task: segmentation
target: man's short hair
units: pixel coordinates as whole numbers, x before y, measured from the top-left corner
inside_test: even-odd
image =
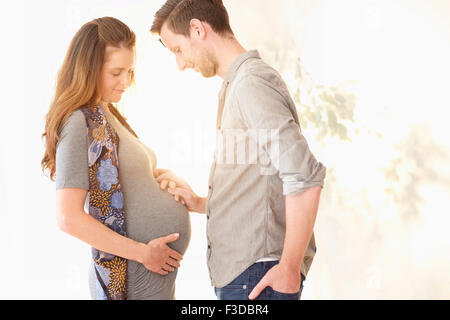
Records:
[[[181,34],[187,37],[190,37],[190,21],[193,19],[197,19],[203,22],[207,22],[216,33],[223,35],[231,33],[233,34],[229,21],[229,17],[226,9],[221,0],[168,0],[156,13],[152,26],[150,30],[153,34],[160,34],[163,24],[167,22],[167,25],[171,31],[177,34]]]

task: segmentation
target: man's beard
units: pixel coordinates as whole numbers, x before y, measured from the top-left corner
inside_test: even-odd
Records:
[[[197,63],[195,64],[202,75],[206,78],[214,77],[217,73],[217,60],[215,56],[210,52],[206,50],[200,53],[199,51],[198,59],[196,59]]]

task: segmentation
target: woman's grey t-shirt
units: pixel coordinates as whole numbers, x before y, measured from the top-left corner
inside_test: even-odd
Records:
[[[106,118],[116,131],[120,140],[118,154],[120,164],[119,169],[119,177],[124,198],[124,204],[127,233],[127,237],[143,243],[174,233],[180,233],[180,239],[168,245],[183,255],[186,250],[190,239],[190,223],[189,214],[185,206],[175,201],[171,195],[160,188],[153,175],[153,170],[156,166],[156,158],[153,152],[128,131],[116,118],[111,112],[105,111]],[[68,119],[61,132],[61,139],[57,145],[56,156],[56,189],[63,188],[76,188],[89,189],[89,174],[87,148],[86,123],[83,113],[77,109]],[[136,261],[128,260],[127,281],[127,299],[174,299],[176,270],[165,276],[152,272]],[[93,299],[97,299],[96,295],[94,267],[92,263],[90,273],[90,290]],[[88,196],[84,207],[87,212]]]

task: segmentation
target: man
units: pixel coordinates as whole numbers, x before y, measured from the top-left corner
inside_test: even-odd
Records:
[[[155,169],[155,177],[164,190],[169,183],[169,192],[192,211],[207,214],[208,265],[212,284],[219,299],[299,299],[305,278],[311,265],[316,249],[313,230],[326,168],[313,156],[301,131],[295,106],[281,77],[275,70],[262,61],[257,51],[246,51],[236,39],[230,26],[228,14],[221,0],[168,0],[155,15],[151,33],[160,35],[160,40],[176,57],[176,62],[180,70],[191,68],[207,77],[220,76],[224,81],[219,96],[219,105],[217,119],[217,132],[218,136],[214,161],[210,172],[208,197],[204,198],[197,196],[188,184],[168,170]],[[258,155],[255,160],[254,151],[256,145]]]

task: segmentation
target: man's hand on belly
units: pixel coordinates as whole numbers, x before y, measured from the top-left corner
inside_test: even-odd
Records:
[[[181,202],[190,211],[201,213],[205,213],[206,209],[205,210],[206,199],[201,197],[197,196],[188,183],[182,179],[178,177],[172,172],[170,170],[162,169],[155,169],[154,174],[156,181],[160,183],[160,187],[164,190],[168,187],[167,191],[174,196],[174,199]]]

